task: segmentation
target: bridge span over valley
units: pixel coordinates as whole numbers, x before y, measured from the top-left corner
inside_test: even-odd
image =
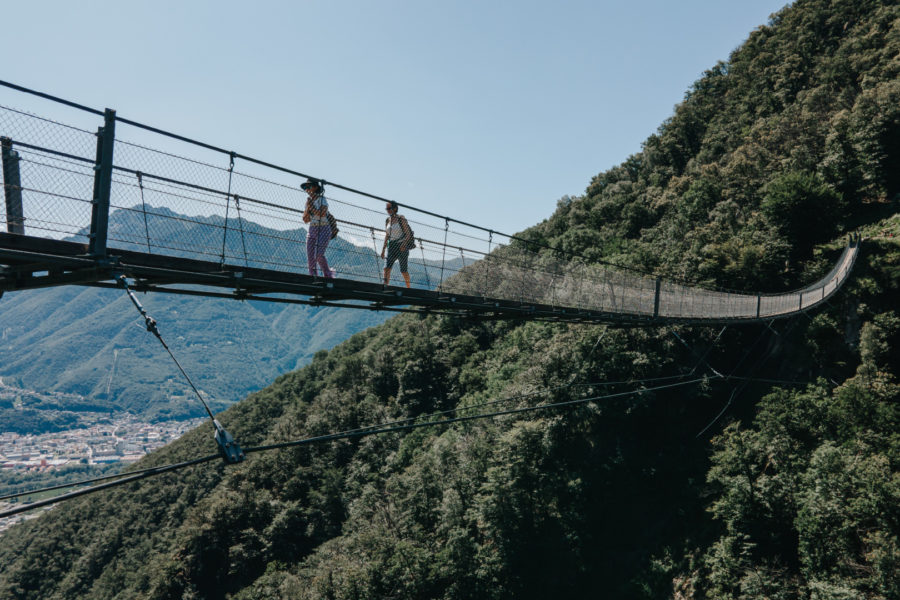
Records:
[[[0,101],[0,136],[2,143],[2,185],[6,208],[0,219],[0,293],[59,285],[115,286],[124,274],[133,290],[382,310],[421,311],[485,318],[516,318],[632,325],[674,323],[742,323],[781,318],[814,308],[832,296],[848,278],[859,250],[859,239],[852,238],[830,272],[809,286],[786,293],[772,294],[706,289],[607,264],[600,264],[485,227],[404,205],[399,209],[408,221],[415,244],[408,254],[409,287],[405,286],[396,264],[386,284],[382,259],[387,199],[331,182],[324,182],[325,195],[338,230],[324,253],[335,277],[310,274],[307,259],[308,226],[301,219],[307,195],[299,186],[311,176],[200,142],[101,111],[0,81],[21,105]],[[45,116],[22,108],[44,102]]]

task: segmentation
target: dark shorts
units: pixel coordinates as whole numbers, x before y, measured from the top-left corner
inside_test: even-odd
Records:
[[[401,251],[402,240],[389,240],[386,257],[385,269],[391,269],[395,261],[399,262],[401,273],[408,273],[408,262],[409,250]]]

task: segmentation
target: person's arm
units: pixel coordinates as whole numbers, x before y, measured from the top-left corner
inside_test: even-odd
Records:
[[[303,214],[302,219],[304,223],[308,223],[311,221],[311,217],[310,213],[311,209],[311,204],[312,200],[308,198],[306,202],[305,209]]]
[[[385,254],[387,246],[388,246],[389,232],[388,226],[386,223],[385,237],[382,250],[381,253],[381,259],[385,258]]]

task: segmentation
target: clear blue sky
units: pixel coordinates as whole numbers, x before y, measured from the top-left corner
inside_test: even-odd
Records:
[[[369,192],[507,232],[516,232],[551,215],[560,196],[582,194],[594,175],[624,161],[671,113],[693,81],[743,42],[750,32],[787,3],[783,0],[492,1],[488,0],[176,1],[29,1],[4,2],[0,78],[94,107],[116,109],[119,115]],[[22,99],[0,89],[0,102],[26,108]]]

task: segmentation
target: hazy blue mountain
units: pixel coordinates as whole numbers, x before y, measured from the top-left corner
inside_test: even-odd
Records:
[[[143,320],[123,291],[75,286],[7,293],[0,300],[0,378],[29,389],[80,394],[86,397],[85,407],[128,411],[150,419],[181,418],[201,415],[204,410],[158,341],[145,330]],[[276,376],[308,363],[315,351],[329,348],[357,332],[386,320],[390,313],[320,307],[188,297],[162,294],[139,295],[149,314],[158,320],[161,332],[180,361],[213,406],[221,408],[268,384]],[[166,248],[166,254],[198,257],[189,248],[216,248],[222,222],[219,217],[192,217],[190,221],[176,219],[179,215],[162,208],[151,208],[158,216],[150,216],[153,246]],[[245,232],[262,232],[255,250],[265,256],[286,258],[304,248],[305,230],[275,233],[253,223],[244,222]],[[110,240],[137,239],[144,226],[142,213],[120,210],[110,214]],[[333,251],[346,255],[345,263],[356,260],[374,263],[372,254],[350,252],[352,245],[338,238]],[[228,235],[227,253],[233,255],[241,249],[239,235]],[[139,250],[147,248],[137,243],[111,241],[111,246]]]
[[[203,409],[158,341],[145,329],[143,320],[122,291],[95,288],[65,287],[6,294],[0,301],[0,377],[32,390],[78,393],[89,398],[94,405],[132,412],[150,418],[181,418],[199,415]],[[158,320],[162,334],[193,380],[215,406],[222,407],[263,386],[282,373],[306,364],[316,351],[330,347],[358,331],[383,321],[389,315],[366,311],[211,299],[147,293],[140,298],[150,315]]]

